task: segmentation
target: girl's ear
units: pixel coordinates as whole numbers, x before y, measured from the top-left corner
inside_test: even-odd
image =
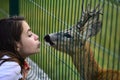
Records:
[[[21,43],[20,42],[16,42],[17,49],[18,53],[20,51]]]

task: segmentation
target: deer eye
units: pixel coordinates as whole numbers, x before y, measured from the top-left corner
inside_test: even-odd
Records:
[[[68,38],[71,38],[71,35],[67,33],[64,33],[64,36]]]

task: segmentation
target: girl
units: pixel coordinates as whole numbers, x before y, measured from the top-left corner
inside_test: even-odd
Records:
[[[31,31],[30,27],[29,26],[23,17],[17,16],[13,16],[15,17],[11,17],[3,19],[0,20],[0,80],[25,80],[26,77],[29,70],[29,67],[25,60],[26,58],[27,57],[38,52],[39,52],[39,45],[40,47],[39,37]]]

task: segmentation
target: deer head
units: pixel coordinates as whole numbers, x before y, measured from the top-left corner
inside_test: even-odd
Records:
[[[79,22],[77,22],[77,24],[68,29],[66,29],[66,30],[55,33],[47,34],[44,38],[45,42],[56,49],[60,51],[65,52],[67,53],[72,52],[74,51],[76,47],[81,47],[79,48],[83,47],[88,38],[89,38],[96,35],[100,30],[102,25],[102,21],[100,21],[100,17],[99,19],[101,12],[100,8],[99,10],[99,5],[93,10],[89,10],[89,5],[86,10],[82,12],[82,15]]]

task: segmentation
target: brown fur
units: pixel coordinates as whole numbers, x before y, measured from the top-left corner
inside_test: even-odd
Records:
[[[105,70],[101,68],[100,67],[99,65],[94,58],[93,53],[88,42],[86,42],[85,47],[82,48],[84,49],[77,48],[76,46],[76,50],[75,54],[74,51],[71,55],[70,53],[71,58],[72,56],[73,62],[78,71],[81,75],[81,78],[82,76],[84,80],[120,80],[120,71],[106,70]]]

